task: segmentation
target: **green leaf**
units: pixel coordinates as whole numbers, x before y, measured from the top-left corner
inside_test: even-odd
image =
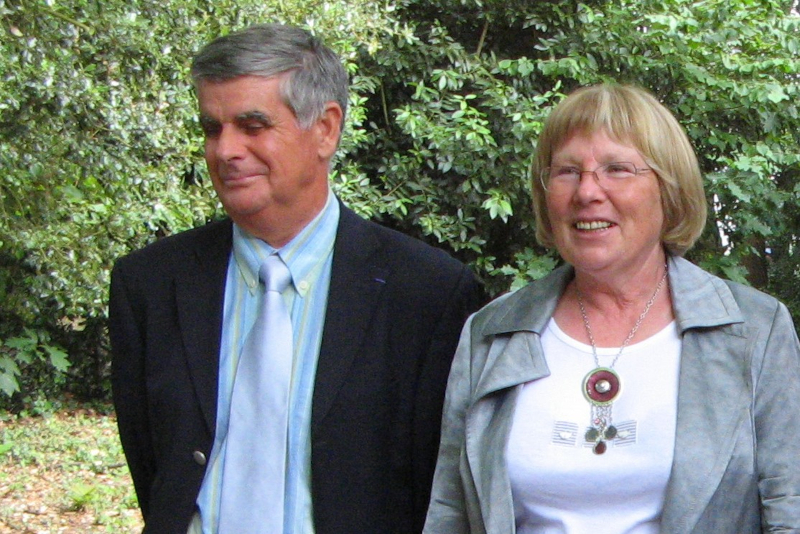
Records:
[[[771,102],[776,103],[789,99],[784,88],[780,86],[776,85],[770,85],[767,97]]]
[[[65,352],[55,347],[48,345],[44,345],[44,349],[49,356],[50,362],[59,372],[66,372],[71,365],[68,359],[68,354]]]
[[[35,351],[38,344],[38,339],[29,337],[15,337],[6,340],[3,344],[8,347],[26,353]]]
[[[76,203],[80,203],[85,200],[86,196],[76,187],[72,185],[68,184],[60,188],[61,192],[65,198],[69,202]]]
[[[5,395],[9,397],[20,390],[18,382],[15,376],[11,374],[4,372],[0,372],[0,389]]]

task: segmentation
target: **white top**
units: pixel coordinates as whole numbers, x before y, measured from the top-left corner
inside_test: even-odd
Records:
[[[612,408],[613,423],[619,431],[618,437],[608,442],[608,451],[597,456],[583,437],[590,421],[591,407],[581,391],[584,378],[595,366],[591,347],[567,336],[551,319],[542,336],[542,344],[551,375],[523,385],[516,408],[507,450],[507,461],[515,511],[517,533],[626,534],[657,534],[674,451],[681,341],[674,321],[658,333],[625,349],[614,367],[620,378],[621,391]],[[600,366],[610,366],[619,348],[597,348]]]

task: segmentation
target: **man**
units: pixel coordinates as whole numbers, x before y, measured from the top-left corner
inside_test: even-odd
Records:
[[[113,350],[113,391],[121,437],[148,533],[244,534],[255,532],[370,534],[421,532],[427,507],[438,444],[441,407],[451,359],[464,319],[480,304],[481,290],[470,270],[441,251],[358,217],[332,195],[328,182],[329,165],[337,147],[348,100],[347,76],[338,58],[305,31],[288,26],[260,25],[215,40],[198,53],[192,67],[210,177],[229,219],[163,239],[118,261],[111,276],[110,331]],[[266,298],[258,273],[264,257],[276,261],[291,277],[279,300],[291,318],[290,387],[280,412],[286,412],[286,424],[270,410],[257,407],[261,394],[243,398],[244,383],[254,382],[264,393],[279,389],[277,373],[255,380],[243,362],[268,362],[274,356],[247,358],[256,342],[246,342]],[[261,464],[280,459],[280,478],[261,474]],[[240,441],[279,443],[241,452]],[[285,440],[266,428],[283,427]],[[254,499],[262,490],[279,495]]]

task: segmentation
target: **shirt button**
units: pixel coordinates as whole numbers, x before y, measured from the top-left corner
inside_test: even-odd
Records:
[[[206,457],[204,453],[198,450],[197,450],[193,452],[193,458],[195,462],[201,466],[205,466],[207,462],[207,461]]]
[[[308,290],[309,286],[309,282],[302,280],[298,285],[300,291],[304,292]]]

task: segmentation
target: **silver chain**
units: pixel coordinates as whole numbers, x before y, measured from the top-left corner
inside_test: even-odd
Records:
[[[613,369],[614,366],[624,350],[633,338],[655,301],[667,278],[667,264],[665,264],[664,273],[657,286],[652,296],[646,304],[645,308],[638,318],[632,329],[622,344],[620,349],[610,365],[609,368]],[[591,329],[586,311],[582,299],[582,294],[576,285],[576,294],[578,303],[586,332],[590,341],[596,367],[600,367],[599,359],[597,353],[596,346]]]

